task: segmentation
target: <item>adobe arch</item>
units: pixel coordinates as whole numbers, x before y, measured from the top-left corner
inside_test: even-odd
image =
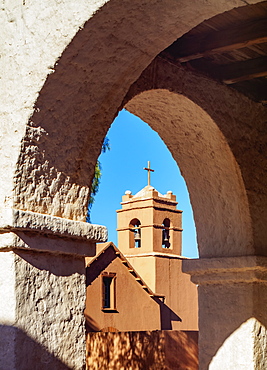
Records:
[[[30,296],[28,276],[39,276],[39,281],[45,286],[48,272],[56,280],[51,280],[51,294],[43,301],[54,307],[52,297],[65,290],[62,274],[70,286],[70,290],[80,294],[75,300],[81,309],[75,311],[76,321],[61,311],[61,319],[52,308],[48,313],[65,323],[61,327],[66,337],[76,336],[78,348],[69,352],[58,346],[62,339],[57,328],[52,332],[56,339],[51,349],[49,337],[45,338],[40,349],[48,348],[62,360],[68,360],[72,368],[81,368],[83,361],[83,344],[82,315],[84,278],[82,260],[76,256],[76,264],[69,257],[67,265],[59,253],[56,264],[49,253],[12,253],[23,244],[19,237],[10,242],[8,235],[12,227],[23,228],[28,227],[27,211],[37,212],[32,215],[32,230],[38,234],[31,238],[40,249],[50,247],[58,252],[58,245],[53,244],[55,238],[39,235],[38,231],[46,232],[49,226],[52,234],[61,235],[60,243],[74,253],[80,253],[69,226],[77,225],[69,220],[85,220],[89,195],[89,185],[93,175],[95,162],[101,149],[101,143],[109,126],[120,108],[129,88],[158,53],[187,31],[204,20],[235,7],[257,2],[240,0],[218,1],[179,0],[153,1],[125,0],[122,7],[122,0],[90,1],[77,0],[74,7],[71,1],[50,2],[45,1],[40,4],[25,1],[15,8],[12,3],[3,4],[1,13],[6,15],[7,26],[3,27],[4,49],[2,60],[6,67],[3,81],[8,90],[2,89],[1,101],[4,107],[1,119],[2,130],[1,147],[2,170],[0,200],[2,223],[6,233],[1,235],[1,248],[13,250],[1,254],[4,266],[10,266],[6,280],[7,291],[12,295],[12,311],[5,307],[10,325],[24,330],[32,338],[31,330],[35,331],[36,338],[40,338],[46,325],[50,334],[50,322],[45,314],[33,316],[26,312],[35,312],[38,295],[44,289],[38,289],[38,294]],[[241,231],[237,238],[232,231],[230,241],[237,242],[237,246],[230,246],[229,253],[235,253],[241,242],[244,253],[250,253],[250,231]],[[257,203],[255,209],[265,209],[258,225],[265,225],[266,215],[264,197],[257,198],[258,193],[252,185],[251,193]],[[63,217],[61,229],[50,223],[49,215]],[[214,247],[201,239],[201,254],[205,255]],[[14,224],[10,225],[5,218],[16,207]],[[225,240],[226,236],[219,225],[215,232],[219,239]],[[264,250],[263,228],[258,237],[260,250]],[[17,346],[18,359],[27,361],[26,354]],[[242,181],[237,192],[238,204],[242,204]],[[247,207],[242,222],[244,226],[249,225]],[[85,239],[89,228],[85,228],[77,237]],[[216,250],[220,252],[223,248],[221,241]],[[260,182],[259,177],[264,171],[257,173],[256,181]],[[192,194],[198,194],[191,183]],[[158,126],[158,132],[163,136],[162,130]],[[39,262],[35,267],[30,261]],[[12,340],[2,342],[14,343],[11,331]],[[36,301],[28,298],[36,295]],[[261,132],[253,129],[259,137]],[[227,185],[222,190],[227,194]],[[16,289],[11,289],[11,280]],[[78,274],[72,272],[76,266]],[[36,317],[35,325],[30,321]],[[190,183],[190,173],[186,177]],[[224,201],[220,201],[220,211]],[[17,298],[13,302],[13,292]],[[260,219],[259,211],[255,217]],[[57,291],[54,281],[59,285]],[[173,153],[178,154],[174,146]],[[73,304],[70,297],[68,304]],[[25,312],[20,304],[25,305]],[[180,158],[176,158],[181,166]],[[31,257],[29,261],[24,256]],[[245,177],[249,177],[249,170]]]
[[[180,1],[178,6],[176,1],[170,0],[164,2],[156,1],[125,1],[123,7],[119,0],[110,0],[103,5],[100,1],[98,9],[86,9],[87,20],[72,14],[72,9],[64,9],[70,18],[74,17],[75,21],[68,30],[62,29],[62,33],[68,37],[63,40],[60,32],[50,32],[53,36],[53,52],[46,54],[42,48],[41,36],[35,26],[36,41],[33,45],[36,51],[34,58],[39,53],[44,57],[42,64],[28,65],[33,69],[37,69],[39,81],[35,74],[33,84],[28,82],[27,89],[27,114],[16,123],[20,128],[20,136],[16,140],[16,154],[20,154],[17,163],[17,155],[12,156],[11,172],[16,166],[14,206],[19,209],[39,212],[76,220],[85,220],[89,191],[89,185],[93,175],[95,163],[101,149],[101,143],[107,130],[121,106],[123,99],[131,85],[159,52],[169,45],[177,38],[205,19],[238,6],[243,6],[244,2],[240,0],[221,2],[215,0],[205,3],[197,1]],[[61,27],[56,21],[57,14],[61,19],[61,14],[52,13],[54,23]],[[74,12],[79,12],[79,6],[77,2]],[[19,151],[20,140],[23,136],[23,143]],[[46,76],[48,77],[44,85],[40,88]],[[26,125],[26,135],[22,135]],[[39,26],[44,26],[43,19]],[[29,72],[26,67],[25,76]],[[19,108],[20,104],[12,104]]]
[[[199,251],[201,257],[253,254],[251,220],[246,193],[240,171],[235,159],[223,135],[214,121],[203,109],[184,96],[167,90],[157,89],[143,92],[135,96],[126,106],[129,111],[138,116],[150,125],[153,130],[157,131],[166,144],[180,168],[187,184],[193,209],[197,232]]]

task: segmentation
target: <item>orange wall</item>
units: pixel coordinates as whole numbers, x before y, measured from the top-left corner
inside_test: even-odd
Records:
[[[87,287],[85,315],[93,320],[95,325],[98,330],[108,327],[116,328],[119,331],[155,330],[160,329],[160,311],[158,303],[150,297],[148,293],[144,291],[140,284],[136,282],[135,278],[130,273],[126,267],[121,262],[118,258],[115,258],[104,271],[109,272],[116,272],[116,307],[118,312],[102,312],[102,285],[101,276],[99,276]]]
[[[176,317],[172,320],[172,329],[179,330],[198,330],[198,303],[197,286],[190,281],[190,276],[182,272],[182,259],[156,257],[156,287],[155,292],[158,293],[162,292],[166,295],[165,304],[171,308],[173,312],[180,317],[181,321],[177,321]]]
[[[166,319],[171,321],[167,324],[165,319],[165,325],[164,329],[187,330],[198,330],[198,301],[197,286],[190,281],[190,276],[182,272],[182,258],[177,256],[177,258],[153,256],[127,256],[127,258],[130,263],[153,291],[155,294],[161,294],[165,296],[165,303],[171,310],[165,310]],[[181,321],[179,321],[178,316]]]
[[[104,369],[110,370],[119,369],[183,369],[198,370],[198,332],[166,331],[142,331],[144,332],[104,333],[88,333],[87,338],[87,348],[86,359],[87,369],[93,370]]]

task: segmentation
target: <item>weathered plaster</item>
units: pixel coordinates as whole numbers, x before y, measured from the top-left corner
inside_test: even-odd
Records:
[[[16,245],[14,251],[1,251],[0,256],[1,267],[0,280],[0,350],[1,360],[0,369],[45,369],[49,368],[62,369],[82,369],[85,361],[85,325],[83,312],[85,308],[85,299],[86,293],[84,256],[62,254],[57,253],[37,252],[33,249],[28,251],[17,249]],[[38,244],[39,240],[35,234],[34,242]],[[76,246],[78,250],[80,241],[76,240]],[[46,238],[46,244],[50,243],[51,239]],[[5,237],[9,234],[2,234],[1,237]],[[65,244],[69,242],[65,239]]]
[[[85,265],[84,256],[95,256],[95,240],[106,240],[106,227],[30,212],[15,210],[11,210],[2,219],[0,230],[0,261],[1,265],[0,274],[0,354],[1,360],[0,369],[65,369],[82,369],[85,362],[85,325],[83,312],[85,308],[86,287],[85,282]]]
[[[239,370],[255,370],[254,355],[253,351],[254,343],[254,329],[255,319],[250,319],[244,323],[237,329],[228,337],[211,362],[209,366],[209,370],[217,370],[221,369],[230,370],[234,369]],[[240,342],[243,344],[240,346]]]
[[[0,181],[0,211],[13,208],[47,214],[75,220],[85,220],[89,191],[88,187],[93,176],[95,162],[101,149],[101,143],[130,86],[157,54],[184,33],[205,19],[246,3],[240,0],[177,1],[171,0],[133,1],[110,0],[102,7],[103,1],[79,1],[65,0],[54,2],[47,0],[40,2],[26,0],[21,2],[13,1],[1,4],[2,40],[0,100],[3,106],[1,113],[1,146],[0,151],[2,175]],[[56,356],[58,352],[70,368],[81,368],[84,357],[81,351],[83,343],[80,318],[74,316],[77,324],[79,349],[75,347],[76,358],[71,357],[70,330],[62,329],[69,320],[69,310],[62,310],[63,317],[57,317],[61,300],[67,306],[71,307],[70,280],[79,289],[80,277],[79,272],[67,282],[61,275],[56,282],[55,274],[49,270],[48,256],[44,256],[44,268],[36,268],[31,264],[36,262],[30,259],[29,264],[25,263],[26,251],[14,259],[17,271],[23,271],[26,281],[17,282],[17,293],[22,296],[17,309],[21,309],[19,318],[21,325],[14,335],[37,338],[45,330],[44,338],[50,343],[49,351]],[[264,153],[263,139],[264,127],[257,113],[245,130],[242,125],[236,130],[232,129],[234,121],[231,117],[239,105],[234,106],[228,101],[223,103],[228,123],[228,145],[239,139],[240,153],[232,149],[240,167],[246,161],[251,164],[249,170],[241,168],[250,200],[251,213],[255,212],[253,227],[254,244],[259,252],[265,253],[266,239],[265,231],[266,213],[265,161],[263,154],[253,157],[252,146]],[[208,235],[214,235],[215,242],[202,247],[206,254],[221,252],[225,243],[227,254],[249,254],[252,246],[250,220],[246,206],[241,202],[236,202],[235,207],[241,206],[240,212],[235,209],[236,213],[242,215],[244,230],[239,229],[235,232],[229,222],[225,234],[222,227],[208,227]],[[44,320],[43,326],[33,322],[27,335],[24,312],[37,318],[41,317],[34,311],[36,302],[31,303],[26,308],[24,288],[32,298],[33,294],[30,275],[43,292],[36,294],[41,303],[43,293],[54,316],[59,323],[59,331],[66,340],[66,344],[61,342],[51,319]],[[48,360],[39,352],[46,347],[38,348],[27,342],[32,351],[26,350],[30,355],[38,352],[38,369]],[[215,214],[225,215],[229,208],[223,202],[225,198],[221,197],[221,203]],[[221,312],[213,305],[209,320],[215,322]],[[21,347],[20,352],[25,369],[32,368],[24,357]],[[233,288],[229,293],[234,309],[237,302],[232,300],[236,292]],[[51,288],[53,299],[46,295],[45,283]],[[59,288],[59,280],[67,291],[67,298]],[[80,314],[82,303],[79,296],[75,296]],[[207,177],[202,179],[201,188],[206,188]],[[253,105],[247,99],[247,108],[243,105],[245,112]],[[52,368],[59,368],[66,366],[55,362]],[[63,355],[56,343],[61,343],[64,349]],[[221,99],[226,97],[230,90],[226,89]],[[11,232],[4,235],[8,239],[13,236]],[[222,343],[214,341],[217,350]],[[247,298],[250,304],[253,298],[250,294]],[[197,204],[195,211],[204,209]],[[228,180],[235,171],[229,171]],[[255,132],[254,124],[260,122]],[[215,218],[216,225],[222,221]],[[205,294],[200,302],[205,303]],[[71,320],[68,328],[73,328]],[[254,132],[252,141],[250,131]],[[226,237],[229,230],[231,237]],[[231,166],[236,162],[230,160]],[[201,312],[206,310],[202,305]],[[244,229],[249,226],[248,232]]]
[[[259,321],[254,318],[250,318],[231,334],[226,340],[223,345],[219,350],[214,358],[209,365],[209,369],[212,370],[222,369],[229,370],[235,369],[240,370],[264,370],[266,367],[266,337],[267,339],[266,329]]]
[[[24,251],[14,253],[14,258],[16,273],[16,326],[32,340],[28,340],[19,332],[16,338],[16,353],[17,369],[57,368],[54,362],[52,355],[70,368],[79,370],[83,367],[85,352],[85,336],[83,312],[85,308],[85,290],[84,259],[70,256],[43,254],[34,254]],[[36,349],[36,342],[39,346],[39,350]]]
[[[3,136],[1,140],[3,151],[1,157],[6,159],[2,167],[6,175],[2,185],[1,206],[13,206],[12,192],[14,172],[17,168],[15,204],[17,208],[84,221],[89,193],[88,187],[93,175],[94,165],[101,148],[101,142],[109,126],[114,118],[129,87],[157,54],[181,35],[205,19],[237,6],[243,6],[244,2],[240,0],[225,1],[189,2],[184,0],[178,4],[175,0],[162,1],[125,1],[113,0],[105,3],[104,1],[74,2],[67,0],[53,3],[47,0],[41,4],[25,1],[19,4],[13,2],[2,5],[1,14],[5,26],[2,30],[4,43],[3,47],[1,99],[4,107],[1,118]],[[19,146],[24,135],[23,144]]]
[[[3,220],[0,224],[0,231],[2,233],[11,231],[36,232],[43,234],[69,238],[89,240],[92,242],[105,242],[107,239],[107,228],[103,226],[90,224],[85,222],[75,221],[58,217],[26,211],[22,211],[13,209],[11,213],[11,219],[7,220]]]
[[[257,256],[240,256],[242,257],[206,258],[187,260],[183,260],[183,271],[191,275],[191,280],[196,284],[206,285],[207,284],[215,284],[219,282],[227,283],[234,282],[240,283],[245,282],[249,283],[254,282],[267,282],[267,257]]]
[[[266,127],[267,113],[266,107],[252,101],[236,91],[206,77],[175,65],[158,57],[143,73],[139,79],[131,88],[125,99],[126,108],[149,124],[151,128],[157,131],[168,147],[179,166],[187,184],[194,213],[200,254],[204,257],[213,256],[252,254],[256,251],[260,254],[266,254],[267,237],[264,225],[267,221],[267,161],[263,154],[267,139]]]
[[[216,124],[207,113],[184,96],[165,90],[159,89],[141,93],[131,100],[126,107],[132,112],[140,117],[158,132],[169,148],[174,158],[177,162],[187,183],[193,208],[197,231],[198,245],[200,256],[225,255],[251,254],[253,250],[252,231],[251,223],[245,191],[240,172],[228,145]]]
[[[25,132],[26,124],[33,112],[35,102],[48,75],[54,71],[54,64],[79,29],[105,1],[94,1],[74,3],[70,0],[59,1],[55,3],[47,0],[41,2],[27,1],[17,1],[2,2],[0,12],[0,21],[2,30],[0,67],[1,75],[0,85],[1,115],[1,145],[0,149],[2,161],[1,165],[2,171],[0,193],[1,208],[5,205],[12,207],[13,177],[21,148],[21,141]]]
[[[15,335],[15,331],[12,325],[14,325],[16,317],[16,312],[15,307],[16,303],[15,282],[14,259],[12,253],[0,253],[0,266],[1,264],[0,273],[0,334],[0,353],[1,363],[5,364],[6,369],[15,369],[15,356],[14,349]],[[1,364],[0,365],[1,370]]]
[[[183,271],[189,273],[192,281],[198,284],[199,304],[199,327],[200,333],[199,338],[200,370],[209,368],[214,369],[255,369],[264,370],[266,366],[266,337],[267,317],[266,313],[267,295],[267,286],[266,282],[267,276],[266,257],[252,256],[242,256],[244,257],[215,258],[183,261]]]

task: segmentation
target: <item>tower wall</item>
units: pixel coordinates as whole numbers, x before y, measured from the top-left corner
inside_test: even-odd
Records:
[[[182,211],[176,209],[177,204],[175,195],[169,192],[164,196],[160,194],[151,186],[147,186],[134,196],[127,194],[123,196],[122,209],[117,211],[118,239],[118,248],[124,253],[132,255],[137,255],[141,253],[158,252],[166,254],[172,254],[181,255]],[[140,223],[141,248],[135,248],[133,243],[130,242],[133,237],[133,229],[131,225],[131,221],[137,219]],[[167,218],[170,222],[168,229],[168,235],[169,243],[167,248],[163,248],[162,243],[163,236],[162,236],[164,227],[163,223]]]
[[[162,329],[191,330],[198,330],[197,287],[190,281],[190,277],[182,272],[182,263],[183,257],[181,257],[182,233],[182,211],[176,209],[177,204],[175,195],[169,192],[163,196],[152,187],[148,185],[134,196],[129,191],[123,196],[122,203],[122,209],[117,211],[118,223],[118,248],[122,251],[133,267],[140,275],[149,287],[157,294],[165,296],[164,305],[161,312],[162,320]],[[141,240],[140,247],[135,247],[133,242],[134,232],[131,224],[132,220],[138,221],[138,226],[135,228],[140,232]],[[163,244],[165,237],[168,242]]]

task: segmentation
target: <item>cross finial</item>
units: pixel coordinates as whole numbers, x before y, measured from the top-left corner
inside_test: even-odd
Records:
[[[150,168],[150,161],[148,161],[148,165],[147,168],[145,168],[143,169],[148,171],[148,186],[150,186],[150,172],[154,172],[154,170]]]

